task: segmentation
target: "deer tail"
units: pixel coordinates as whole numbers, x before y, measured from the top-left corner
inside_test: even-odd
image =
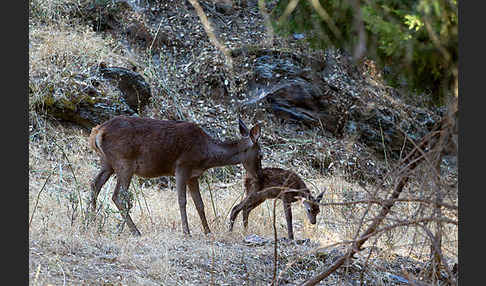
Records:
[[[101,127],[101,125],[96,125],[98,126],[93,127],[90,134],[89,139],[89,143],[91,148],[104,157],[104,153],[101,147],[101,143],[103,135],[103,130]]]

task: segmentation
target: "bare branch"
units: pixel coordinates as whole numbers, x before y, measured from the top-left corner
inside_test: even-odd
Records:
[[[273,44],[274,37],[274,33],[272,25],[270,19],[270,17],[265,5],[265,1],[263,0],[258,0],[258,6],[260,11],[263,16],[265,23],[265,24],[267,31],[268,39],[267,37],[266,43],[268,46],[272,46]]]
[[[284,13],[282,15],[278,20],[280,23],[286,20],[289,15],[293,12],[298,4],[299,0],[291,0],[285,9]]]
[[[225,58],[227,65],[231,68],[229,69],[233,69],[233,63],[230,50],[223,44],[219,42],[207,17],[202,8],[197,0],[189,0],[189,1],[195,9],[198,16],[201,21],[206,32],[211,42],[218,49],[222,52]]]
[[[316,11],[319,15],[327,24],[329,28],[332,32],[336,38],[340,39],[342,37],[341,33],[337,27],[332,19],[327,12],[321,5],[318,0],[309,0]]]
[[[375,218],[373,222],[363,234],[353,244],[348,250],[346,254],[341,257],[326,270],[301,284],[301,285],[306,286],[315,285],[327,277],[352,257],[354,254],[362,249],[362,245],[367,241],[367,239],[377,232],[378,227],[385,218],[394,204],[394,200],[398,198],[404,187],[409,180],[409,176],[402,176],[388,200],[386,200],[379,214]],[[420,144],[413,149],[403,160],[401,166],[408,164],[408,170],[414,170],[422,160],[415,160],[417,157],[424,158],[420,151],[426,146],[429,146],[429,150],[433,150],[437,143],[437,136],[438,132],[431,132],[422,140]],[[442,124],[436,125],[434,129],[440,130]],[[415,161],[414,163],[409,164],[411,161]]]
[[[375,204],[384,205],[385,202],[382,200],[365,199],[367,200],[360,200],[345,202],[318,203],[321,206],[345,206],[357,204]],[[413,202],[429,204],[437,204],[436,202],[434,201],[418,198],[399,198],[392,200],[395,202]],[[437,205],[441,207],[447,208],[453,210],[458,210],[458,206],[445,203],[442,202]]]

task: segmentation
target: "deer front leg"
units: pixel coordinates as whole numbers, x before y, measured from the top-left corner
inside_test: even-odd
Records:
[[[185,171],[183,170],[176,170],[176,187],[177,191],[178,201],[180,212],[183,231],[186,234],[190,236],[190,234],[187,217],[186,208],[186,188],[187,176]]]
[[[292,222],[292,216],[291,207],[291,203],[286,201],[283,201],[284,210],[287,223],[288,236],[290,240],[293,240],[294,238]]]
[[[210,229],[209,227],[205,216],[204,205],[199,188],[198,179],[197,177],[195,178],[191,178],[188,182],[189,190],[197,211],[201,220],[202,225],[204,229],[204,233],[206,234],[210,233]]]

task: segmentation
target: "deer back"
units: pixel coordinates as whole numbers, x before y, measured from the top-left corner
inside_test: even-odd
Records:
[[[281,199],[290,202],[295,202],[300,198],[304,198],[303,203],[308,219],[312,224],[316,224],[316,217],[320,211],[319,205],[318,204],[323,196],[323,192],[316,198],[314,198],[304,182],[295,172],[279,168],[263,168],[261,179],[257,179],[247,174],[244,182],[245,190],[248,197],[249,193],[264,191],[264,192],[266,198],[276,198],[280,196]],[[281,194],[284,190],[285,193]]]
[[[256,145],[249,136],[241,139],[229,142],[221,142],[210,137],[195,123],[182,121],[160,120],[136,117],[118,116],[92,129],[89,141],[92,148],[100,154],[104,162],[112,166],[115,170],[121,168],[132,167],[135,174],[145,177],[156,177],[164,175],[174,175],[176,168],[183,166],[194,173],[190,176],[197,176],[210,167],[220,166],[239,163],[243,160],[251,160],[250,155],[244,156],[241,151],[250,149]]]

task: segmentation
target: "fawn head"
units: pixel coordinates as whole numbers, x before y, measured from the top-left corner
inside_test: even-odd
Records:
[[[322,199],[324,192],[322,192],[314,199],[311,194],[310,196],[310,200],[304,199],[303,202],[306,214],[311,224],[316,224],[316,218],[317,216],[320,211],[319,203]]]

